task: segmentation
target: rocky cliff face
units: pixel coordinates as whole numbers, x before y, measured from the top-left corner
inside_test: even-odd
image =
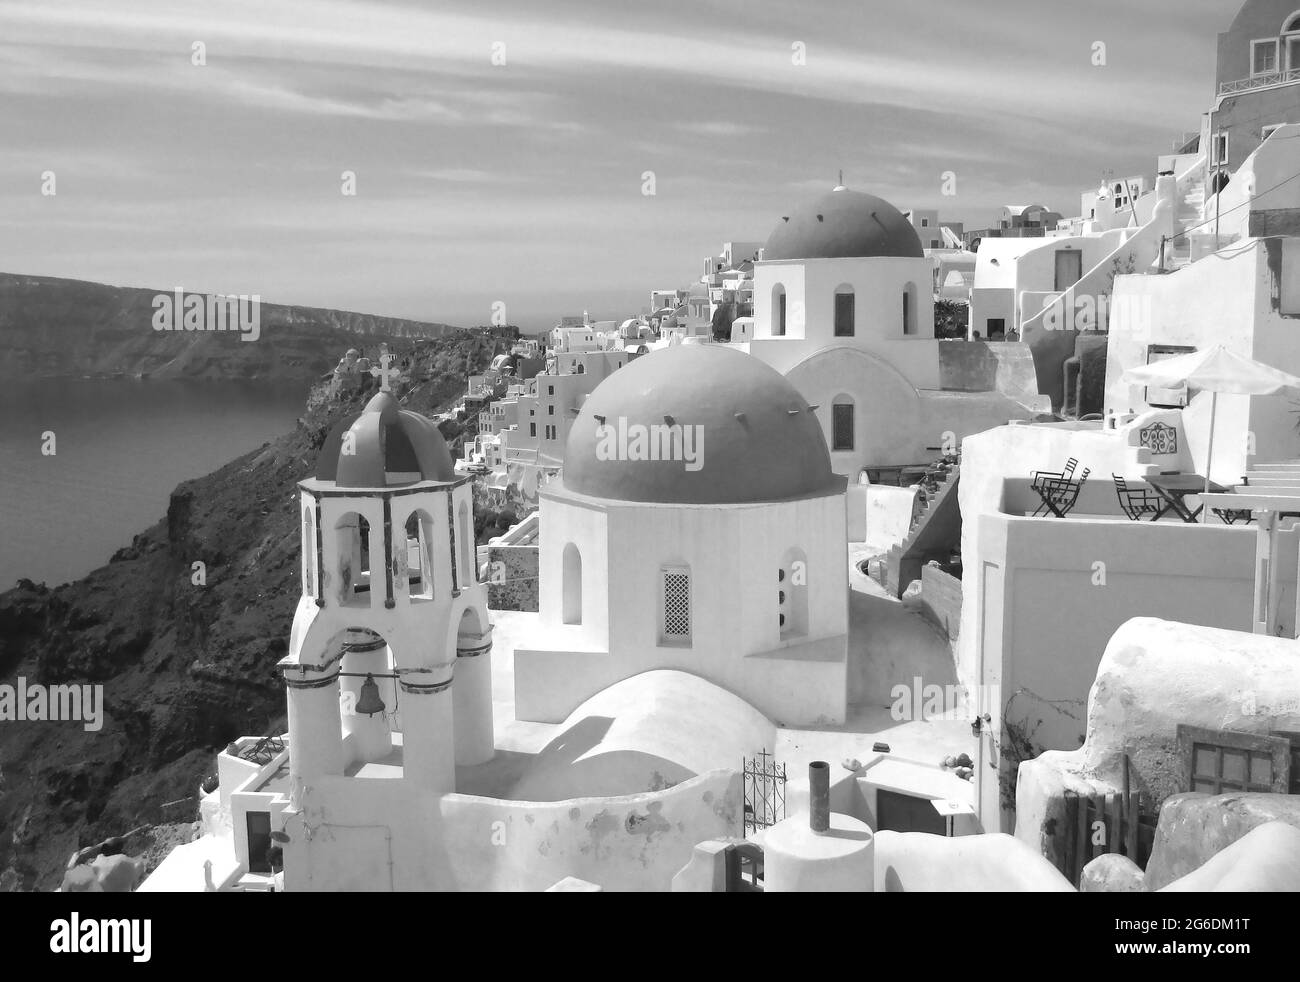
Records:
[[[444,337],[458,330],[449,326],[333,310],[260,303],[258,341],[244,341],[239,331],[155,331],[155,296],[171,295],[165,290],[114,287],[85,281],[0,273],[0,377],[142,376],[169,378],[314,380],[333,367],[348,346],[370,346],[386,341]],[[183,325],[183,312],[177,312],[175,320]]]
[[[285,653],[293,613],[300,592],[297,482],[313,472],[317,452],[331,426],[343,413],[359,411],[367,391],[344,403],[317,399],[292,432],[202,478],[183,483],[173,492],[166,517],[83,579],[54,589],[24,581],[0,597],[0,683],[103,684],[105,713],[101,731],[88,733],[79,722],[0,722],[0,889],[55,889],[69,856],[79,847],[167,817],[160,806],[192,795],[213,766],[213,753],[238,735],[284,732],[285,697],[274,666]],[[505,342],[466,332],[433,343],[407,407],[427,412],[441,409],[464,388],[464,373],[481,371]],[[203,562],[205,585],[195,584],[194,563]]]

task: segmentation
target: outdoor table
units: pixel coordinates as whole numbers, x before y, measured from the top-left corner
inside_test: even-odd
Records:
[[[1206,479],[1202,476],[1191,474],[1172,475],[1147,477],[1146,481],[1167,503],[1155,516],[1152,520],[1157,521],[1165,514],[1172,510],[1186,523],[1196,523],[1199,516],[1204,509],[1204,503],[1194,512],[1190,511],[1184,500],[1187,496],[1205,493],[1207,488]],[[1207,490],[1211,493],[1226,493],[1230,489],[1210,481]]]
[[[939,799],[933,799],[930,804],[945,821],[945,837],[954,837],[955,831],[955,818],[960,815],[976,815],[975,809],[967,802]]]

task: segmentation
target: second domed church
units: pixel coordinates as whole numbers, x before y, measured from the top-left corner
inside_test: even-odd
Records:
[[[1000,367],[1006,359],[966,342],[945,343],[936,339],[931,264],[912,225],[892,204],[878,197],[840,186],[781,217],[754,268],[754,320],[752,340],[736,345],[779,371],[816,407],[835,472],[855,478],[866,468],[918,463],[934,458],[936,449],[1015,418],[1031,418],[1043,408],[1042,400],[1004,384],[1008,375]],[[1025,376],[1032,376],[1032,362],[1024,351]]]

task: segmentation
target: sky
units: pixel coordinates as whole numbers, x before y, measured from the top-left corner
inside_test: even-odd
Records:
[[[469,325],[489,323],[496,303],[524,331],[543,330],[567,313],[620,319],[645,309],[651,289],[687,285],[727,240],[762,241],[789,210],[837,183],[879,195],[900,208],[939,208],[941,218],[984,228],[1003,204],[1042,203],[1069,216],[1105,173],[1154,176],[1156,158],[1197,127],[1213,96],[1216,34],[1227,30],[1239,5],[1215,0],[1090,0],[1085,5],[1026,0],[819,0],[588,0],[220,0],[0,0],[0,271],[80,278],[121,285],[258,295],[265,300]],[[955,195],[942,194],[948,172],[955,176]],[[355,175],[354,194],[345,194],[345,171]]]

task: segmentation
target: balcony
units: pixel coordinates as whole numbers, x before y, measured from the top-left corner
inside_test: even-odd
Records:
[[[1225,95],[1234,94],[1293,83],[1300,82],[1300,68],[1284,72],[1272,72],[1260,74],[1244,79],[1222,83],[1219,89],[1219,95]]]

